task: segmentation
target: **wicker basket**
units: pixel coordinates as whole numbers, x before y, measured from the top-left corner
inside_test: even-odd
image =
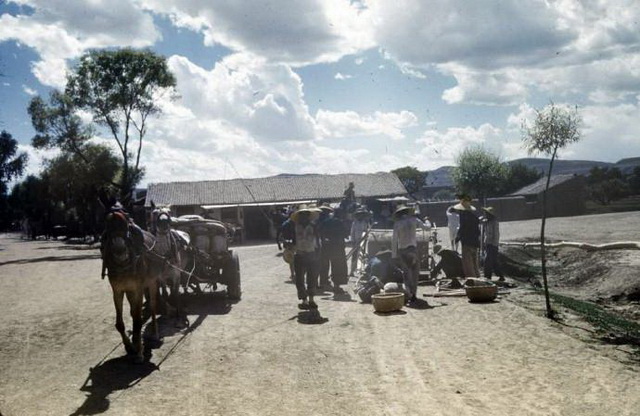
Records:
[[[478,303],[485,302],[491,302],[497,297],[498,287],[494,285],[476,285],[474,286],[466,286],[465,288],[466,294],[470,301]]]
[[[404,293],[381,293],[372,295],[372,303],[376,312],[391,312],[401,310],[404,304],[405,297]]]

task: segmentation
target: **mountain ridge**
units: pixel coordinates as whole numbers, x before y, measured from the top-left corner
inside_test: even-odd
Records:
[[[635,167],[640,166],[640,157],[623,158],[616,162],[607,162],[587,160],[573,160],[557,159],[554,161],[553,174],[573,174],[588,175],[589,171],[594,167],[598,167],[619,168],[623,173],[627,174],[631,172]],[[427,172],[426,185],[427,188],[436,187],[453,187],[453,182],[451,175],[454,166],[443,166]],[[550,159],[544,158],[520,158],[505,163],[514,164],[520,163],[530,168],[533,168],[545,174],[548,170]]]

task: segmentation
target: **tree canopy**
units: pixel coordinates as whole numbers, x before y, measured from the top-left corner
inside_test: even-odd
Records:
[[[545,236],[546,212],[546,191],[548,190],[553,169],[553,165],[559,150],[579,140],[581,136],[580,131],[581,120],[576,107],[570,108],[551,104],[541,109],[536,111],[536,117],[531,126],[525,121],[522,125],[523,141],[529,153],[542,153],[551,156],[548,169],[545,190],[542,194],[542,216],[540,237],[541,247],[541,260],[543,283],[545,295],[546,311],[547,317],[553,318],[555,314],[551,307],[548,286],[546,263]]]
[[[141,179],[144,172],[140,164],[144,138],[147,130],[149,117],[160,112],[158,100],[163,94],[175,92],[176,80],[168,68],[165,58],[150,51],[125,48],[126,49],[90,51],[81,57],[78,64],[68,77],[65,92],[52,92],[48,105],[39,97],[33,98],[28,109],[37,134],[32,141],[35,147],[57,147],[65,151],[70,151],[85,159],[84,147],[94,130],[82,124],[78,111],[84,111],[90,115],[96,127],[103,128],[114,140],[121,156],[121,166],[116,185],[122,201],[126,204],[136,183]]]
[[[419,170],[415,167],[410,166],[406,166],[390,171],[395,174],[396,174],[407,190],[410,195],[413,195],[421,190],[425,186],[426,182],[427,173]]]
[[[28,159],[27,154],[23,152],[18,153],[18,144],[11,134],[3,130],[0,134],[0,227],[5,228],[8,224],[9,217],[6,197],[7,191],[7,184],[12,180],[22,175]]]
[[[456,158],[456,165],[452,172],[452,177],[456,188],[458,192],[465,193],[475,197],[484,199],[499,192],[505,181],[507,174],[507,169],[498,156],[480,146],[465,148]]]

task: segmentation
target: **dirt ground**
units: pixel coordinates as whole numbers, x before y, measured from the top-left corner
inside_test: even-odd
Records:
[[[319,298],[320,320],[310,320],[307,312],[298,311],[294,285],[287,283],[288,270],[274,244],[239,247],[244,298],[232,304],[220,293],[187,299],[190,327],[178,330],[168,319],[160,322],[165,342],[153,349],[148,363],[135,366],[125,354],[114,326],[114,313],[108,281],[101,280],[98,249],[54,241],[24,241],[16,234],[1,234],[0,245],[0,411],[3,416],[30,415],[336,415],[637,415],[640,408],[640,379],[637,364],[626,349],[585,340],[580,330],[546,320],[539,309],[523,307],[522,299],[540,300],[521,287],[489,304],[471,304],[465,298],[420,296],[429,303],[388,316],[374,315],[372,306],[344,297],[335,300],[329,293]],[[550,220],[548,238],[598,243],[625,240],[640,241],[640,212],[559,219]],[[530,240],[538,234],[539,221],[502,223],[504,241]],[[625,252],[614,259],[616,264],[638,260],[635,252]],[[433,287],[420,285],[420,294],[432,295]]]

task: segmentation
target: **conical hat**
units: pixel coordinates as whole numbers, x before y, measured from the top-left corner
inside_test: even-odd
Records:
[[[399,216],[397,215],[405,211],[411,215],[413,215],[415,212],[415,208],[404,205],[401,205],[395,210],[394,215],[395,216]]]
[[[311,221],[316,220],[319,216],[322,210],[316,207],[315,204],[311,205],[301,204],[296,211],[291,214],[292,221],[296,222],[298,221],[298,217],[301,212],[309,212]]]

